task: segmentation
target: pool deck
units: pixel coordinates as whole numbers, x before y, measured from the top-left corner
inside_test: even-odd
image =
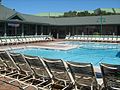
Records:
[[[55,49],[55,50],[70,50],[70,49],[74,49],[74,48],[80,47],[78,45],[68,45],[68,44],[62,44],[63,42],[65,42],[64,40],[55,40],[55,41],[50,41],[50,42],[36,42],[36,43],[24,43],[24,44],[18,44],[18,45],[5,45],[5,46],[0,46],[0,50],[20,49],[20,48],[26,48],[26,47],[45,48],[45,49]],[[97,42],[97,43],[103,43],[103,42]],[[90,43],[94,43],[94,42],[90,42]],[[112,44],[116,44],[116,43],[112,43]],[[119,43],[117,43],[118,45]],[[105,43],[105,42],[104,42]]]
[[[74,45],[62,44],[62,42],[51,42],[49,43],[42,43],[44,44],[35,43],[32,45],[28,47],[32,47],[43,48],[49,49],[62,50],[68,50],[73,49],[79,47],[78,45]]]
[[[25,44],[11,45],[1,46],[0,50],[4,50],[17,49],[29,47],[40,48],[50,49],[61,50],[68,50],[73,49],[79,47],[78,45],[73,45],[63,44],[62,45],[62,41],[57,41],[59,42],[46,42],[32,43]],[[59,44],[60,42],[61,44]]]

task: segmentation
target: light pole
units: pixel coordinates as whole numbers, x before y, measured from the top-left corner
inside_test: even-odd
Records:
[[[103,22],[106,22],[106,19],[101,16],[103,15],[100,15],[100,18],[98,18],[97,22],[100,22],[100,35],[102,35],[102,31],[103,27],[102,28]]]

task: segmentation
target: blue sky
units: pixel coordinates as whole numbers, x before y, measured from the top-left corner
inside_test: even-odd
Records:
[[[3,5],[4,5],[10,8],[15,9],[17,9],[15,10],[23,13],[33,14],[37,14],[43,12],[63,12],[73,10],[71,11],[76,10],[76,11],[83,10],[93,10],[97,8],[120,8],[120,0],[2,0]]]

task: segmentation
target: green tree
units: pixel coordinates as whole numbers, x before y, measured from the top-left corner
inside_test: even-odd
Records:
[[[72,16],[77,16],[77,11],[73,11],[72,14]]]

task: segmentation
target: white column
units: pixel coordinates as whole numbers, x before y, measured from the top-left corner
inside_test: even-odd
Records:
[[[35,29],[36,33],[35,31],[35,36],[37,36],[37,23]]]
[[[71,36],[71,33],[69,31],[69,36]]]
[[[51,36],[51,32],[49,32],[50,37]]]
[[[24,36],[24,24],[22,24],[22,36]]]
[[[59,39],[59,33],[57,33],[57,39]]]
[[[43,35],[43,26],[41,26],[41,35]]]
[[[6,23],[5,21],[4,30],[5,30],[4,34],[5,38],[7,36],[6,31],[7,27],[6,29]]]

